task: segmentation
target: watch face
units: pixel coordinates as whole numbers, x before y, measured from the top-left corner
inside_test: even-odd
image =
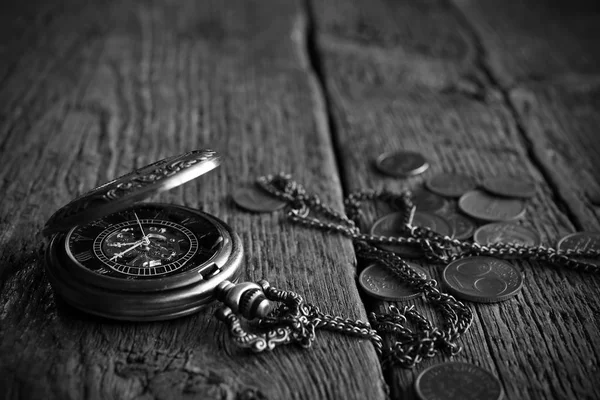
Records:
[[[221,249],[224,241],[221,232],[215,224],[200,214],[185,208],[159,204],[140,204],[104,217],[87,224],[76,227],[69,232],[65,241],[67,255],[79,266],[98,275],[130,280],[149,280],[166,277],[187,272],[207,263],[217,255]]]

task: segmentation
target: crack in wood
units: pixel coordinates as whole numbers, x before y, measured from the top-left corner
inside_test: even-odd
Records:
[[[504,87],[496,77],[490,66],[486,63],[486,56],[487,52],[479,35],[476,29],[454,0],[447,0],[449,5],[449,10],[454,14],[456,19],[470,38],[471,42],[474,47],[476,52],[474,62],[475,66],[483,75],[491,89],[500,93],[500,98],[502,103],[508,112],[515,127],[525,147],[529,159],[532,163],[540,172],[551,190],[553,200],[557,205],[567,216],[570,222],[576,229],[580,231],[584,230],[580,219],[570,206],[557,180],[549,170],[541,159],[535,148],[535,144],[529,136],[526,128],[521,120],[519,113],[510,97],[511,89]]]
[[[338,127],[334,118],[331,98],[326,81],[326,76],[323,59],[319,51],[319,45],[318,45],[316,20],[314,8],[312,4],[312,0],[304,0],[304,10],[306,17],[306,24],[305,28],[306,32],[306,47],[305,51],[309,62],[310,70],[315,79],[323,101],[323,111],[326,117],[330,139],[332,143],[334,160],[337,171],[342,187],[342,193],[345,195],[349,194],[349,189],[345,180],[346,174],[345,166],[342,160],[342,149],[339,140]]]

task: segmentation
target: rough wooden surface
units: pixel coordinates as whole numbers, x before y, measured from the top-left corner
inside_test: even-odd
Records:
[[[418,188],[427,177],[442,171],[467,172],[480,180],[491,175],[510,174],[529,175],[540,185],[536,197],[530,202],[523,224],[541,233],[544,244],[555,245],[558,238],[575,230],[599,230],[595,197],[597,189],[597,155],[600,144],[597,128],[598,112],[597,94],[598,52],[589,41],[589,30],[577,25],[581,19],[587,27],[598,26],[600,15],[585,15],[577,3],[561,2],[559,15],[551,4],[529,6],[473,1],[451,3],[439,1],[417,2],[359,2],[342,0],[335,2],[321,2],[314,7],[323,75],[334,118],[342,179],[349,191],[367,187],[396,189]],[[593,380],[599,373],[600,322],[597,292],[600,285],[599,277],[551,268],[540,263],[520,263],[527,277],[522,293],[513,299],[495,305],[471,305],[475,315],[474,326],[461,342],[465,349],[456,359],[481,365],[500,377],[507,398],[597,398],[600,394]],[[427,155],[432,167],[420,177],[403,180],[384,177],[373,168],[372,161],[381,152],[393,149],[412,149]],[[413,373],[395,369],[387,376],[394,397],[415,398],[411,385],[417,373],[440,359],[421,364]],[[437,278],[443,266],[424,264]],[[563,13],[578,16],[563,21]],[[423,301],[416,301],[417,308],[427,308]],[[385,305],[373,304],[377,310]],[[560,37],[560,47],[554,41]]]
[[[365,310],[355,284],[355,259],[350,241],[288,224],[281,214],[259,215],[240,212],[227,196],[237,187],[265,173],[287,171],[340,210],[344,192],[365,188],[413,189],[440,170],[465,172],[479,178],[506,173],[527,174],[538,183],[538,193],[529,203],[523,224],[539,231],[545,244],[554,245],[559,237],[576,230],[600,230],[600,133],[600,52],[597,45],[600,15],[593,1],[502,2],[491,1],[230,1],[226,2],[168,1],[80,2],[65,0],[46,4],[27,1],[3,8],[0,14],[0,241],[0,392],[7,398],[40,398],[371,399],[394,398],[415,398],[412,383],[421,369],[443,360],[440,356],[410,371],[394,368],[383,371],[369,342],[322,332],[310,351],[289,347],[256,357],[230,346],[223,327],[212,317],[214,309],[170,322],[136,324],[101,321],[56,303],[42,270],[43,239],[38,232],[51,213],[78,194],[136,166],[193,148],[212,147],[226,156],[225,164],[214,172],[160,199],[199,208],[225,219],[243,237],[246,279],[268,278],[275,286],[296,290],[328,312],[365,320]],[[600,390],[594,383],[600,371],[600,278],[534,263],[520,263],[527,279],[520,295],[495,305],[473,305],[475,324],[461,342],[465,349],[455,358],[483,366],[500,378],[508,399],[599,398]],[[389,149],[412,149],[426,154],[432,167],[422,176],[402,181],[376,173],[372,160]],[[435,321],[437,315],[421,300],[414,303]],[[422,264],[437,279],[442,266]],[[380,310],[388,304],[367,302],[367,307]],[[366,222],[377,217],[371,210]]]
[[[245,279],[269,279],[274,286],[295,290],[330,312],[364,320],[366,316],[354,283],[354,254],[349,240],[308,231],[283,222],[281,214],[259,215],[242,212],[227,197],[239,185],[250,183],[259,175],[286,169],[324,193],[326,200],[341,208],[341,191],[320,91],[307,61],[306,16],[303,4],[292,2],[125,2],[56,3],[46,12],[22,14],[18,5],[5,20],[16,27],[3,57],[4,77],[0,95],[2,111],[2,181],[0,281],[0,398],[239,399],[384,398],[385,384],[374,348],[368,341],[324,333],[310,352],[291,347],[256,356],[231,346],[223,326],[213,318],[214,307],[193,316],[162,323],[114,323],[91,318],[55,302],[43,273],[39,230],[50,214],[79,193],[128,170],[163,157],[196,148],[213,147],[226,157],[220,169],[165,196],[162,200],[197,207],[225,219],[240,234],[245,250]]]

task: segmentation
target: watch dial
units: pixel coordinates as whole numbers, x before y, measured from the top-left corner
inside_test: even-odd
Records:
[[[104,217],[85,225],[75,227],[68,235],[66,242],[68,255],[79,265],[98,274],[125,279],[148,279],[159,278],[185,272],[204,264],[217,254],[223,245],[223,238],[218,228],[211,221],[196,213],[182,208],[158,204],[142,204]]]

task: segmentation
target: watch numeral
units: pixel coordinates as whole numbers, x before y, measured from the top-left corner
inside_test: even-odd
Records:
[[[85,241],[92,240],[92,238],[82,235],[78,233],[73,233],[71,237],[72,240],[75,241]]]
[[[85,251],[74,255],[75,259],[79,261],[80,262],[85,262],[91,260],[93,257],[93,255],[91,251]]]
[[[104,268],[100,268],[100,269],[95,270],[96,273],[101,274],[108,274],[110,271]]]
[[[192,217],[188,217],[183,220],[179,222],[183,225],[189,225],[199,223],[203,222],[202,221],[196,218]]]
[[[154,219],[163,220],[168,219],[168,211],[164,209],[162,209],[158,211],[154,217]]]
[[[106,221],[99,219],[101,220],[97,220],[91,223],[92,226],[100,227],[100,228],[104,229],[110,226]]]
[[[126,221],[130,220],[135,219],[135,217],[134,213],[128,210],[124,211],[122,211],[115,215],[122,221]]]

